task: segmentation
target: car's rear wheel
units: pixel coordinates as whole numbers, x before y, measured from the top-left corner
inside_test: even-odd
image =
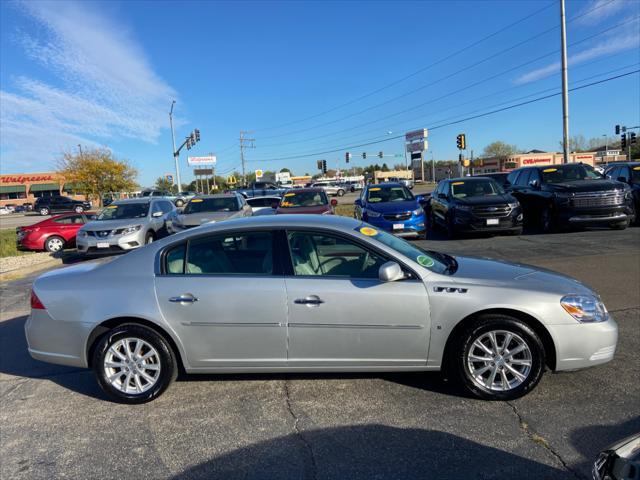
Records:
[[[50,214],[50,212],[49,208],[45,207],[43,207],[39,209],[40,216],[41,215],[45,216]]]
[[[345,191],[341,189],[340,188],[337,192],[337,196],[340,197],[342,197],[345,193]]]
[[[177,364],[175,356],[170,347],[163,337],[150,329],[139,325],[123,325],[113,329],[100,338],[93,353],[92,364],[99,385],[109,397],[121,403],[138,404],[150,401],[162,394],[177,376]]]
[[[82,213],[84,211],[84,207],[80,205],[79,205],[74,208],[74,209],[76,213]]]
[[[45,242],[44,246],[46,251],[51,253],[55,253],[63,250],[64,248],[65,242],[63,238],[59,236],[49,236]]]
[[[461,383],[469,393],[480,398],[492,400],[509,400],[521,397],[533,389],[540,380],[544,372],[545,356],[543,344],[539,337],[527,324],[513,317],[501,315],[489,315],[481,318],[463,332],[454,351],[453,366]]]
[[[177,199],[175,203],[176,206],[178,207],[182,207],[184,205],[184,201],[181,199]]]

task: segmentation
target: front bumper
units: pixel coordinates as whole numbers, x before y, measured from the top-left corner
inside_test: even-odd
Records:
[[[609,225],[624,222],[628,220],[632,222],[635,217],[635,211],[630,200],[627,204],[613,207],[596,207],[588,208],[562,207],[558,208],[558,220],[561,225],[590,226]]]
[[[50,363],[78,367],[87,367],[87,360],[85,352],[85,345],[92,329],[93,324],[55,320],[44,310],[32,310],[25,324],[25,332],[29,353],[34,359]]]
[[[498,217],[478,216],[471,212],[457,212],[454,218],[453,227],[456,232],[497,232],[516,231],[522,228],[523,224],[522,208],[518,207],[511,210],[508,215]]]
[[[126,251],[144,246],[145,242],[145,231],[142,229],[138,231],[127,235],[109,235],[106,237],[100,238],[93,236],[82,236],[78,235],[76,238],[76,245],[78,252],[87,254],[90,253],[110,253]]]
[[[563,371],[580,369],[606,363],[613,359],[616,349],[618,337],[618,325],[611,317],[608,321],[596,323],[583,323],[552,325],[546,326],[554,342],[556,350],[556,371]]]
[[[376,227],[389,232],[400,237],[411,237],[420,236],[424,234],[426,230],[424,213],[417,215],[412,215],[409,219],[403,220],[387,220],[382,215],[379,217],[372,217],[368,215],[363,216],[363,220]],[[402,228],[394,228],[394,226],[402,225]]]

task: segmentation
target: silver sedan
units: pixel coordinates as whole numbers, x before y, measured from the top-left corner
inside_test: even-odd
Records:
[[[364,223],[343,217],[308,215],[284,215],[246,218],[202,226],[155,242],[126,256],[99,263],[86,263],[45,273],[34,282],[30,316],[25,326],[30,355],[43,361],[93,369],[101,388],[117,402],[143,403],[160,395],[175,378],[180,366],[188,373],[213,373],[311,371],[412,371],[445,370],[476,397],[505,400],[521,397],[537,385],[546,367],[555,371],[580,369],[612,360],[617,344],[617,327],[596,293],[572,278],[533,267],[478,258],[456,257],[422,249]]]

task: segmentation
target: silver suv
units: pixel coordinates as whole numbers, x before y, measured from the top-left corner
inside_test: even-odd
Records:
[[[167,216],[173,212],[176,207],[169,199],[163,198],[146,197],[116,201],[105,208],[98,214],[96,219],[84,225],[78,232],[76,239],[77,250],[82,254],[119,252],[134,249],[154,241],[164,227]]]
[[[337,182],[329,181],[324,181],[320,182],[312,183],[311,187],[318,188],[323,188],[328,195],[337,196],[342,197],[346,192],[346,187],[342,184],[338,184]]]

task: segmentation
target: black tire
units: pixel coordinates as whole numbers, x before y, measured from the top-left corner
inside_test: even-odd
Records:
[[[93,351],[92,360],[92,365],[98,384],[108,397],[120,403],[137,404],[149,402],[162,394],[176,378],[178,373],[178,368],[175,354],[169,345],[163,337],[149,328],[134,324],[126,324],[115,328],[100,337]],[[104,365],[105,359],[110,348],[125,338],[140,339],[150,345],[157,351],[160,368],[155,383],[149,389],[141,393],[126,393],[112,385],[108,379]]]
[[[509,235],[516,236],[518,236],[522,234],[523,232],[523,227],[519,227],[510,231],[509,230]]]
[[[547,206],[543,208],[540,214],[540,228],[542,232],[546,234],[554,231],[555,224],[551,208]]]
[[[56,235],[54,235],[47,238],[44,244],[45,250],[50,253],[55,253],[59,252],[63,250],[65,246],[65,242],[63,238]]]
[[[177,207],[181,207],[183,206],[185,202],[181,199],[177,199],[175,202],[175,204]]]
[[[437,227],[437,222],[435,214],[431,210],[429,217],[430,225],[432,230],[435,230]]]
[[[84,212],[84,207],[80,205],[78,205],[74,207],[74,211],[77,213],[81,213]]]
[[[629,219],[625,220],[625,221],[613,224],[610,225],[610,228],[616,230],[625,230],[630,224],[630,223]]]
[[[340,189],[337,192],[337,196],[340,197],[344,196],[345,192],[344,190]]]
[[[45,216],[50,214],[50,209],[47,207],[43,207],[39,209],[39,211],[40,215]]]
[[[152,241],[155,241],[155,236],[154,232],[150,231],[146,233],[145,238],[145,245],[147,245],[154,242]]]
[[[457,379],[467,392],[474,396],[482,399],[507,401],[521,397],[531,391],[539,382],[544,372],[545,364],[545,353],[543,343],[533,329],[523,322],[515,318],[506,315],[490,314],[481,317],[463,332],[453,346],[449,360],[454,374]],[[476,380],[473,375],[467,359],[475,341],[479,339],[485,334],[496,331],[507,332],[516,336],[525,343],[529,350],[530,369],[520,384],[510,389],[504,390],[493,390]],[[503,367],[504,371],[515,379],[516,377]]]

